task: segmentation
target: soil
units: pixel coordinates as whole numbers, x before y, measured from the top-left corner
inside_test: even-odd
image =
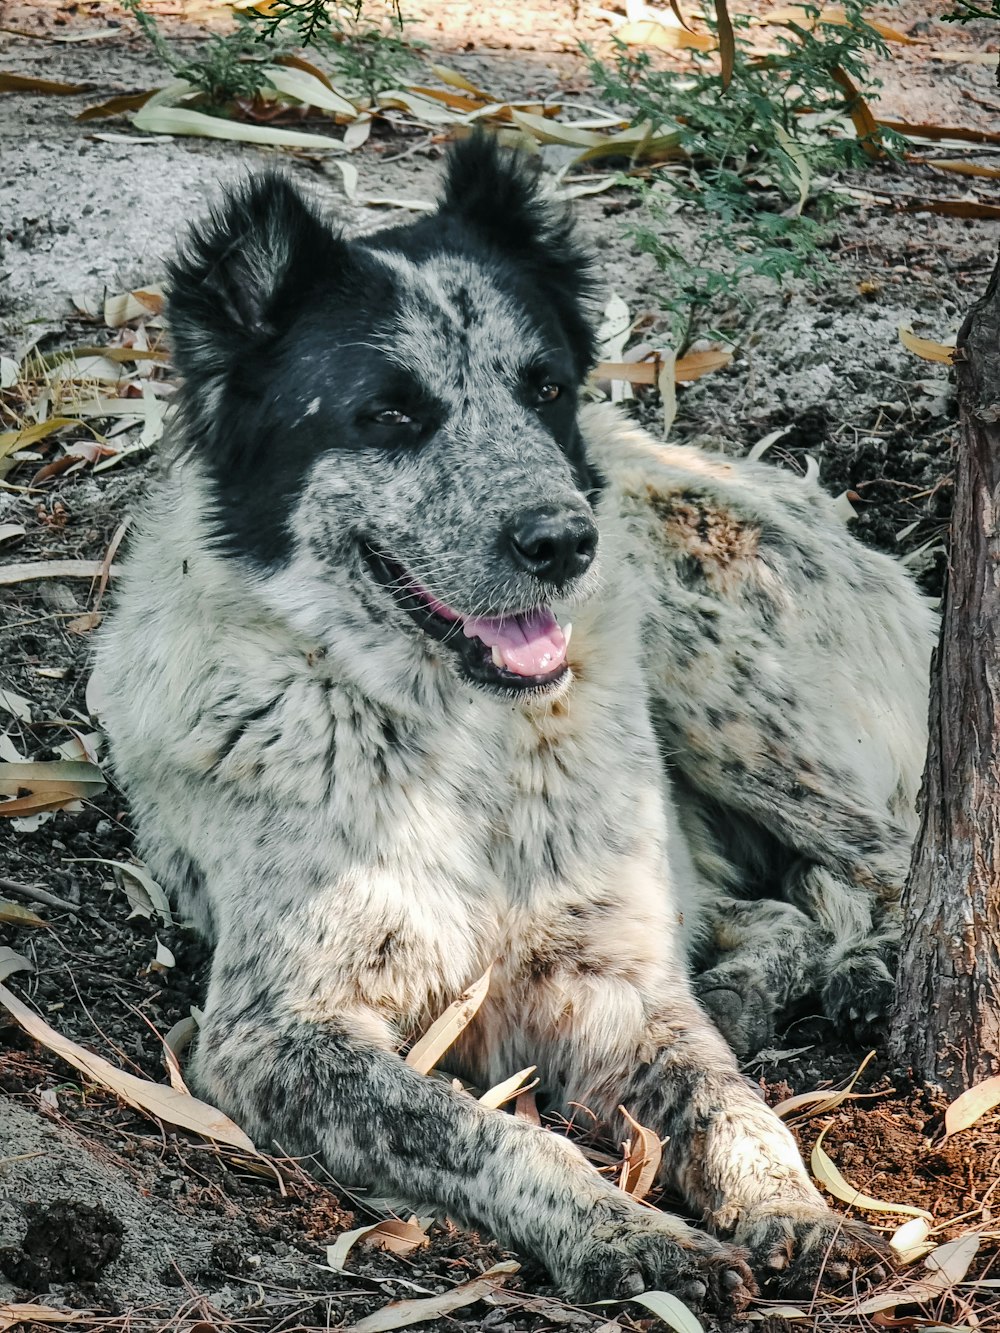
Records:
[[[314,1163],[279,1161],[272,1167],[149,1121],[0,1019],[0,1299],[89,1312],[72,1327],[184,1327],[268,1330],[349,1325],[388,1301],[446,1290],[503,1258],[499,1250],[441,1222],[429,1247],[401,1257],[357,1246],[342,1274],[325,1266],[326,1248],[344,1228],[370,1220]],[[767,457],[803,471],[813,457],[832,492],[850,491],[860,538],[907,558],[925,589],[941,591],[957,413],[947,368],[915,359],[899,342],[898,326],[944,341],[985,286],[999,232],[995,223],[900,211],[864,201],[842,217],[820,281],[754,291],[752,308],[715,312],[738,350],[729,368],[681,389],[673,436],[741,452],[773,431],[785,431]],[[273,158],[269,151],[203,140],[134,137],[125,121],[81,125],[71,115],[91,102],[162,83],[161,72],[129,21],[110,3],[8,0],[0,33],[0,69],[92,83],[91,92],[62,98],[0,93],[0,349],[7,357],[107,339],[107,331],[70,301],[98,310],[103,294],[158,281],[166,254],[221,184]],[[206,952],[187,931],[140,915],[103,861],[129,859],[132,841],[127,803],[110,778],[107,792],[37,822],[4,820],[0,832],[0,876],[57,895],[65,907],[35,903],[0,883],[0,895],[36,909],[45,925],[3,927],[0,937],[33,965],[6,983],[64,1035],[155,1081],[165,1078],[161,1037],[199,1004],[206,973]],[[993,1114],[942,1144],[943,1101],[905,1081],[877,1057],[854,1089],[867,1095],[795,1128],[807,1154],[825,1123],[824,1148],[853,1185],[871,1195],[928,1209],[946,1239],[973,1227],[983,1236],[975,1273],[989,1272],[999,1236],[1000,1116]],[[0,685],[31,701],[32,723],[0,713],[0,734],[27,758],[52,758],[52,747],[92,728],[86,696],[93,628],[114,598],[114,581],[102,600],[87,580],[41,580],[4,587]],[[413,30],[444,61],[499,96],[592,100],[578,40],[606,47],[610,27],[595,8],[501,0],[488,8],[451,0],[425,7]],[[0,490],[0,523],[23,524],[26,535],[3,544],[2,561],[102,559],[121,522],[140,502],[156,458],[139,455],[104,473],[85,468],[29,487],[37,462],[18,466]],[[981,25],[960,30],[941,21],[944,0],[904,1],[885,18],[928,46],[897,46],[881,68],[883,115],[995,130],[1000,97],[987,65],[930,59],[928,50],[968,51],[996,37]],[[629,244],[632,197],[620,189],[578,200],[582,229],[598,253],[603,287],[624,297],[651,342],[664,327],[657,270]],[[432,1324],[496,1330],[647,1326],[639,1306],[577,1311],[552,1298],[543,1275],[526,1264],[502,1294]],[[846,1082],[862,1056],[807,1014],[747,1067],[770,1099]],[[444,137],[379,126],[354,157],[363,192],[417,200],[432,197]],[[970,180],[913,165],[875,167],[848,182],[870,196],[964,198]],[[344,200],[337,168],[303,154],[283,157],[289,171],[355,230],[400,218]],[[180,43],[198,40],[204,13],[154,0],[166,33]],[[631,409],[658,428],[661,404],[642,390]],[[679,241],[691,242],[698,220],[677,218]],[[873,1211],[868,1220],[890,1231],[901,1219]],[[93,41],[57,41],[103,30]],[[156,961],[164,945],[175,962]]]

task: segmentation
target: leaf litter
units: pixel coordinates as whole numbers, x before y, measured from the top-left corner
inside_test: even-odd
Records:
[[[828,1104],[832,1100],[833,1094],[822,1092],[813,1094],[804,1094],[804,1096],[816,1098],[811,1104],[814,1113],[819,1114],[826,1114],[837,1107]],[[91,409],[103,407],[116,408],[122,411],[128,406],[127,400],[120,400],[117,391],[115,397],[101,397],[96,392],[91,405]],[[655,353],[652,360],[653,372],[651,379],[645,380],[640,379],[632,382],[639,384],[640,389],[648,386],[656,384],[661,372],[661,365],[657,364],[656,356],[661,356],[665,357],[669,356],[669,352],[665,353]],[[52,436],[59,437],[60,429],[64,429],[64,427],[59,427],[47,432],[40,433],[40,435],[28,441],[20,440],[20,447],[24,447],[25,444],[33,445],[38,444],[45,444],[45,441],[50,440]],[[129,319],[143,321],[154,314],[147,308],[137,310]],[[482,98],[484,104],[489,104],[490,99],[488,95],[479,89],[472,88],[471,91]],[[526,1103],[530,1093],[524,1093],[524,1089],[521,1089],[521,1093],[514,1093],[519,1103],[523,1095]],[[83,417],[83,412],[78,416],[69,417],[69,423],[78,423]],[[913,1224],[917,1224],[917,1229],[919,1229],[919,1225],[925,1223],[925,1217],[913,1218]],[[867,1096],[869,1094],[854,1093],[848,1093],[848,1101],[854,1097]],[[519,1074],[513,1074],[510,1080],[505,1080],[504,1084],[515,1081],[520,1077]],[[897,1228],[897,1233],[902,1232],[907,1226],[911,1226],[911,1222],[905,1222],[901,1228]],[[124,358],[120,361],[115,361],[116,365],[124,364],[128,364]],[[397,112],[403,112],[403,108],[387,108]],[[435,99],[428,99],[444,104],[440,96]],[[535,115],[536,112],[530,111],[525,111],[523,115]],[[649,375],[648,369],[644,369],[644,371],[638,372],[642,375]],[[607,127],[609,133],[615,132],[612,127]],[[649,360],[639,364],[643,365],[649,365]],[[916,1236],[916,1229],[911,1232],[911,1236]],[[79,349],[79,355],[83,355],[84,349]],[[579,128],[572,133],[580,133]],[[13,448],[11,452],[20,452]],[[884,1306],[889,1310],[893,1306]],[[424,89],[424,93],[428,93],[428,89]],[[139,417],[139,411],[134,414]],[[43,421],[40,425],[48,424]],[[828,1161],[833,1159],[828,1156]],[[848,1185],[848,1190],[853,1187]],[[125,328],[125,324],[119,326]],[[59,380],[56,380],[56,384],[59,384]],[[466,108],[455,108],[458,109],[468,109]],[[396,1327],[402,1325],[392,1325]],[[679,375],[676,379],[680,379]],[[843,1180],[843,1175],[840,1180]]]

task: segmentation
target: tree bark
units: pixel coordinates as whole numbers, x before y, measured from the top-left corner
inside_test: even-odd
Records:
[[[921,822],[903,902],[903,936],[891,1040],[893,1056],[919,1080],[941,1086],[952,1096],[1000,1070],[1000,257],[984,297],[972,308],[959,334],[955,357],[962,428],[956,470],[949,573],[940,641],[932,669],[929,750],[924,776]]]

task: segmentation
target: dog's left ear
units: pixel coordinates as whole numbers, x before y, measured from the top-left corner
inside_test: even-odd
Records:
[[[595,291],[592,257],[576,236],[573,220],[567,208],[545,194],[536,162],[523,152],[502,147],[495,138],[480,130],[450,149],[438,214],[464,223],[506,257],[526,269],[545,297],[551,302],[565,327],[583,376],[597,358],[594,334],[586,309]]]

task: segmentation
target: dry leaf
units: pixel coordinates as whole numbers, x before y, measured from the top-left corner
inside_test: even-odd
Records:
[[[866,1299],[852,1308],[854,1314],[869,1315],[904,1305],[935,1303],[957,1283],[963,1280],[979,1248],[979,1237],[973,1233],[967,1233],[956,1240],[936,1248],[924,1261],[928,1274],[924,1279],[917,1279],[894,1291],[884,1292]]]
[[[823,6],[822,10],[813,10],[811,14],[805,6],[792,5],[769,10],[763,21],[769,24],[783,24],[791,22],[807,30],[812,30],[819,21],[825,24],[848,26],[855,26],[842,7]],[[900,31],[872,18],[866,14],[863,21],[888,41],[910,45],[920,45],[919,39],[915,39]]]
[[[682,383],[695,381],[707,374],[723,368],[731,363],[733,359],[732,351],[715,348],[701,351],[689,352],[675,362],[674,371],[675,382]]]
[[[860,145],[868,157],[878,159],[884,156],[884,152],[880,145],[879,124],[876,120],[868,104],[845,70],[839,66],[834,66],[829,73],[847,95],[847,111],[854,125]]]
[[[516,1118],[524,1120],[537,1126],[541,1126],[541,1118],[537,1108],[536,1098],[533,1089],[525,1089],[517,1094],[514,1113]]]
[[[0,985],[0,1000],[29,1035],[89,1077],[111,1090],[128,1104],[158,1119],[243,1151],[256,1152],[253,1143],[243,1131],[218,1110],[195,1098],[121,1070],[106,1060],[71,1041],[54,1030],[4,986]]]
[[[348,1328],[347,1333],[383,1333],[441,1317],[480,1301],[520,1269],[520,1265],[511,1260],[494,1265],[482,1275],[441,1294],[430,1297],[393,1302]]]
[[[23,789],[38,795],[53,791],[68,792],[74,797],[92,796],[104,790],[106,784],[99,768],[95,764],[61,760],[14,763],[0,762],[0,796],[15,796]]]
[[[163,1044],[173,1055],[177,1061],[193,1040],[197,1033],[198,1025],[197,1021],[192,1014],[176,1022],[162,1038]]]
[[[103,312],[106,325],[112,328],[119,328],[131,321],[162,313],[165,295],[163,286],[157,284],[152,284],[147,287],[110,296],[105,299]]]
[[[150,971],[164,971],[174,967],[177,963],[173,952],[156,937],[154,937],[156,946],[154,961],[150,966]]]
[[[985,1114],[1000,1104],[1000,1075],[994,1075],[965,1091],[949,1105],[945,1113],[944,1122],[946,1138],[971,1126]]]
[[[3,542],[26,535],[26,530],[24,526],[16,523],[2,523],[0,526],[0,542]]]
[[[620,1188],[639,1201],[644,1199],[653,1185],[662,1159],[662,1145],[659,1136],[652,1130],[638,1123],[622,1105],[619,1110],[632,1130],[633,1135],[628,1156],[623,1166]]]
[[[78,796],[70,790],[53,789],[43,793],[35,793],[21,797],[0,801],[0,817],[9,818],[24,816],[35,816],[62,809],[79,809]],[[38,824],[28,825],[26,820],[19,824],[15,821],[15,826],[22,832],[34,831]]]
[[[773,1109],[775,1114],[783,1118],[810,1107],[810,1115],[825,1113],[834,1109],[845,1101],[856,1097],[852,1090],[869,1063],[874,1059],[876,1052],[871,1050],[866,1056],[843,1090],[820,1090],[795,1095],[780,1102]],[[759,442],[755,449],[771,438],[765,436],[765,441]],[[775,439],[787,432],[783,430],[776,434]]]
[[[709,52],[717,45],[711,35],[693,32],[679,25],[675,27],[656,19],[644,19],[625,23],[615,29],[615,38],[629,46],[646,46],[662,50],[691,49]]]
[[[539,1080],[535,1079],[528,1085],[527,1081],[536,1070],[537,1066],[531,1066],[524,1069],[495,1085],[480,1096],[479,1101],[481,1105],[495,1109],[501,1107],[509,1101],[518,1098],[521,1094],[538,1085]]]
[[[399,1255],[404,1255],[428,1243],[427,1227],[413,1218],[408,1221],[388,1217],[374,1224],[367,1225],[342,1233],[334,1244],[327,1248],[327,1265],[336,1272],[343,1272],[350,1252],[358,1242]]]
[[[88,121],[97,119],[108,118],[140,109],[149,99],[161,89],[152,89],[142,93],[129,95],[120,95],[86,108],[75,116],[76,121]]]
[[[96,579],[102,575],[102,563],[95,560],[60,560],[9,564],[0,568],[0,585],[6,585],[43,578],[83,578]],[[112,566],[110,572],[111,576],[117,576],[121,571],[121,566]]]
[[[890,1239],[889,1244],[896,1262],[902,1265],[906,1265],[924,1256],[930,1246],[928,1240],[930,1225],[926,1218],[912,1218],[898,1227]]]
[[[133,908],[133,913],[149,917],[155,912],[167,928],[174,924],[168,898],[162,888],[142,865],[132,862],[123,862],[102,858],[72,858],[73,863],[102,864],[112,868],[116,878]]]
[[[19,971],[34,971],[34,964],[29,960],[8,946],[0,946],[0,982],[4,981],[11,975]]]
[[[30,701],[7,687],[0,686],[0,709],[4,710],[19,720],[30,724],[32,720],[32,713]]]
[[[15,431],[0,433],[0,457],[25,449],[47,437],[65,426],[78,424],[72,417],[53,417],[43,422]]]
[[[898,329],[898,335],[901,342],[907,349],[922,359],[928,361],[951,365],[953,361],[955,349],[939,342],[917,336],[904,326],[900,325]]]
[[[735,37],[731,19],[728,12],[726,0],[714,0],[716,15],[721,67],[721,84],[724,92],[729,86],[733,76],[735,61]]]
[[[975,1232],[969,1232],[954,1240],[937,1247],[925,1260],[925,1266],[931,1274],[930,1281],[939,1281],[946,1289],[964,1280],[970,1266],[980,1247],[980,1238]]]
[[[796,215],[800,215],[808,197],[812,176],[807,156],[802,147],[783,127],[777,119],[773,127],[776,136],[792,167],[799,191],[799,197],[792,211]]]
[[[484,974],[448,1007],[413,1046],[406,1057],[405,1063],[425,1075],[431,1071],[476,1014],[488,992],[492,968],[492,963]]]
[[[0,900],[0,924],[17,926],[40,927],[45,927],[48,923],[34,912],[17,903],[7,900]]]
[[[965,218],[993,220],[1000,219],[1000,205],[987,203],[976,200],[962,199],[943,199],[931,198],[927,199],[908,200],[903,206],[903,211],[913,213],[928,212],[946,216]]]
[[[661,1320],[678,1333],[704,1333],[703,1325],[688,1307],[675,1296],[670,1293],[659,1291],[643,1292],[629,1299],[648,1309]]]
[[[294,147],[336,152],[344,151],[342,143],[327,136],[229,120],[181,107],[162,99],[172,90],[168,87],[152,98],[132,117],[132,124],[140,131],[159,134],[186,135],[279,147]]]
[[[430,67],[434,75],[442,82],[448,85],[459,88],[471,94],[484,103],[489,103],[495,100],[487,93],[469,81],[464,75],[445,66],[433,63]]]
[[[22,1324],[53,1324],[92,1323],[94,1316],[89,1312],[81,1310],[65,1311],[37,1304],[0,1302],[0,1333],[4,1333]]]
[[[354,119],[358,114],[358,107],[336,92],[327,80],[320,79],[315,72],[303,68],[301,64],[291,67],[284,61],[279,65],[266,66],[263,70],[270,83],[278,92],[299,102]]]
[[[943,126],[930,123],[917,123],[905,121],[878,119],[878,125],[911,138],[925,138],[933,141],[950,140],[989,144],[1000,144],[1000,132],[979,130],[960,126]]]
[[[655,385],[658,381],[662,359],[657,355],[651,359],[637,362],[609,361],[600,361],[591,373],[591,379],[595,381],[608,380],[614,382],[625,382],[642,385]]]
[[[354,151],[365,144],[370,136],[373,123],[372,116],[364,115],[348,125],[344,132],[343,141],[344,147],[349,151]]]
[[[995,179],[1000,178],[1000,167],[985,166],[962,160],[953,160],[919,159],[910,155],[909,160],[922,162],[922,164],[938,170],[971,176]]]
[[[822,1142],[826,1132],[825,1128],[818,1138],[811,1157],[811,1168],[814,1175],[834,1197],[853,1206],[873,1211],[895,1213],[924,1218],[933,1223],[933,1216],[925,1210],[911,1205],[881,1201],[858,1190],[847,1181],[823,1149]]]
[[[965,63],[980,64],[991,67],[995,67],[1000,59],[1000,53],[993,51],[961,50],[935,50],[925,52],[927,59]]]
[[[649,359],[635,362],[613,361],[601,361],[591,373],[591,380],[626,381],[634,385],[658,385],[661,376],[664,354],[658,353]],[[709,349],[689,353],[674,362],[675,383],[692,382],[711,372],[723,368],[732,362],[733,351],[718,349]]]
[[[4,70],[0,75],[0,92],[19,92],[60,95],[72,95],[87,91],[94,86],[90,83],[72,83],[22,75]]]
[[[87,634],[100,625],[103,619],[103,613],[92,611],[75,618],[67,623],[66,628],[71,633],[82,636]]]

